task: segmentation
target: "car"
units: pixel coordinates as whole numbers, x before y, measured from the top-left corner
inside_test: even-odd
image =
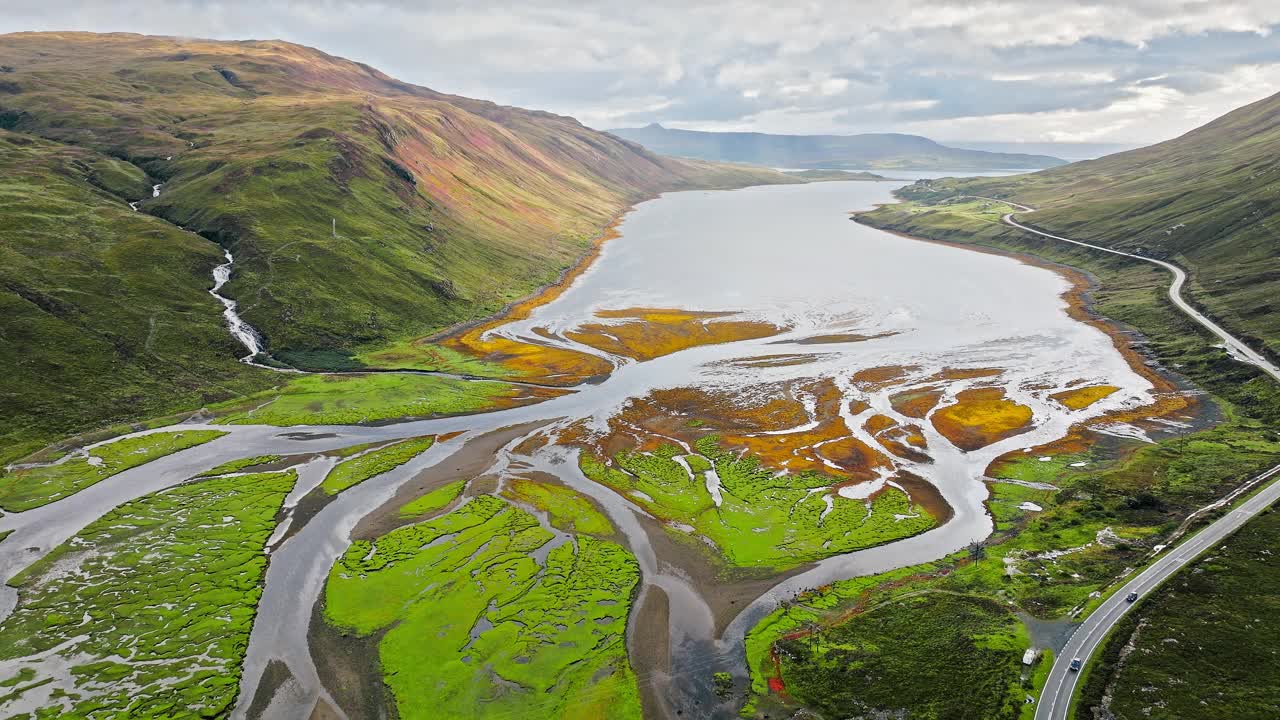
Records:
[[[1073,672],[1078,672],[1082,666],[1082,659],[1077,657],[1072,660],[1069,666],[1069,670]]]
[[[1139,595],[1136,591],[1131,591],[1126,597],[1126,601],[1130,603],[1134,602],[1138,599]]]

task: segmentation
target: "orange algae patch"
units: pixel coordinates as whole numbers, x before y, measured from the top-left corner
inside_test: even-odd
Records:
[[[868,419],[864,426],[868,433],[874,436],[877,442],[888,451],[897,457],[926,463],[930,458],[923,451],[927,446],[923,433],[918,427],[911,425],[900,425],[892,418],[882,415],[874,415]]]
[[[1069,409],[1074,410],[1084,409],[1096,402],[1118,391],[1118,387],[1107,385],[1099,385],[1075,388],[1050,395],[1050,397]]]
[[[1042,456],[1051,456],[1084,452],[1094,443],[1093,427],[1113,423],[1131,423],[1137,426],[1145,424],[1151,430],[1156,424],[1147,422],[1154,418],[1168,417],[1179,413],[1194,414],[1197,410],[1197,399],[1179,392],[1166,390],[1157,395],[1153,403],[1141,407],[1116,411],[1092,418],[1072,426],[1064,437],[1032,448],[1028,454],[1020,451],[1006,453],[994,459],[987,469],[987,475],[997,475],[1003,467],[1027,454]]]
[[[1031,409],[1006,398],[1002,388],[980,388],[962,391],[958,394],[956,403],[938,409],[930,417],[935,429],[960,449],[968,451],[978,449],[1029,430],[1033,414]]]
[[[903,378],[918,368],[910,366],[881,366],[861,370],[855,373],[852,377],[853,382],[864,389],[877,389],[890,385],[895,381]]]
[[[461,336],[445,340],[442,344],[504,367],[511,371],[514,377],[532,380],[552,385],[570,385],[577,384],[589,378],[607,375],[613,370],[613,365],[605,359],[585,353],[581,353],[561,348],[520,341],[495,335],[482,339],[478,333],[468,332]]]
[[[941,390],[924,389],[900,392],[889,397],[891,406],[894,410],[908,417],[923,419],[936,405],[942,397]]]
[[[870,417],[864,424],[865,429],[872,435],[876,435],[884,431],[897,426],[897,421],[887,416],[878,414]]]
[[[638,308],[625,310],[601,311],[596,316],[603,318],[624,318],[630,321],[615,323],[588,323],[564,334],[570,339],[603,351],[642,361],[654,359],[693,347],[767,337],[780,333],[785,329],[764,321],[719,319],[730,313],[699,312],[676,310]]]
[[[496,335],[484,337],[488,331],[511,322],[527,319],[536,308],[554,301],[595,261],[604,243],[619,236],[617,229],[619,220],[615,220],[597,237],[589,251],[555,283],[537,293],[511,304],[500,314],[483,322],[455,329],[434,337],[426,338],[420,344],[426,347],[433,341],[447,348],[500,365],[511,371],[514,377],[533,380],[552,385],[573,385],[590,378],[609,374],[614,368],[607,360],[585,353],[514,340]]]
[[[843,399],[837,387],[827,379],[802,385],[782,382],[755,396],[770,398],[762,401],[735,393],[716,392],[694,387],[655,391],[644,398],[635,399],[609,421],[609,433],[603,437],[587,438],[577,427],[561,434],[561,441],[587,446],[600,457],[611,457],[623,448],[649,452],[666,443],[689,444],[708,434],[718,434],[721,446],[730,451],[746,451],[759,458],[763,466],[791,472],[812,471],[866,481],[880,476],[873,470],[891,467],[891,461],[882,453],[851,435],[838,411]],[[816,396],[816,426],[801,401],[794,398],[802,392]]]
[[[929,381],[949,381],[993,377],[1002,374],[1003,370],[996,368],[955,368],[947,367],[942,370],[929,379]]]
[[[721,446],[734,450],[744,449],[758,457],[765,466],[785,469],[791,472],[814,471],[829,474],[842,474],[854,479],[867,480],[877,478],[876,468],[892,468],[892,463],[880,452],[853,436],[838,411],[844,399],[836,385],[827,379],[806,387],[817,397],[815,412],[816,426],[808,427],[810,420],[807,416],[798,425],[785,425],[767,428],[774,433],[796,427],[804,429],[776,434],[721,433]]]
[[[788,396],[785,385],[779,384],[767,401],[758,403],[747,401],[735,394],[711,391],[700,388],[682,388],[655,390],[645,397],[632,399],[608,421],[609,431],[602,437],[589,436],[580,422],[560,433],[560,444],[572,444],[590,448],[599,456],[611,457],[621,450],[653,451],[663,444],[682,443],[690,445],[702,436],[712,433],[732,433],[741,435],[802,425],[810,420],[802,402]]]

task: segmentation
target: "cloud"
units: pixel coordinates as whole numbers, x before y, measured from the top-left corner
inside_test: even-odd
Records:
[[[570,114],[597,128],[658,121],[679,127],[748,129],[776,132],[918,131],[942,139],[1041,141],[1062,138],[1131,142],[1161,140],[1276,89],[1274,68],[1280,61],[1280,4],[1272,0],[1079,0],[917,0],[913,3],[743,0],[706,2],[537,0],[514,7],[485,0],[422,3],[415,0],[224,0],[118,1],[109,5],[89,0],[7,0],[0,31],[59,29],[138,32],[233,39],[279,37],[371,64],[400,78],[444,91]]]

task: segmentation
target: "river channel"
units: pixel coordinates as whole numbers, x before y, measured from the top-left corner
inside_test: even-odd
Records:
[[[606,379],[542,403],[489,413],[373,426],[277,427],[246,425],[214,426],[231,434],[117,475],[57,503],[0,518],[0,532],[13,531],[0,548],[0,574],[6,580],[120,503],[178,483],[223,461],[260,454],[309,454],[371,441],[460,431],[409,463],[347,491],[270,550],[272,557],[249,648],[236,717],[246,717],[270,661],[283,662],[290,672],[270,705],[269,717],[308,718],[318,699],[328,699],[310,654],[307,628],[330,566],[347,547],[352,529],[414,476],[500,429],[525,425],[551,437],[572,423],[604,433],[610,420],[633,400],[667,388],[701,388],[750,397],[752,390],[795,381],[828,380],[846,396],[840,412],[853,436],[862,437],[863,412],[903,419],[889,402],[893,389],[858,385],[849,378],[865,368],[905,367],[906,382],[935,378],[946,368],[996,369],[1005,396],[1033,410],[1030,430],[966,453],[923,422],[929,460],[898,460],[898,467],[934,485],[952,513],[944,525],[904,540],[823,560],[752,596],[734,599],[742,612],[718,629],[702,588],[654,557],[640,508],[580,475],[572,449],[554,443],[518,456],[519,436],[495,452],[491,474],[502,476],[510,465],[550,473],[597,500],[618,526],[641,564],[643,589],[660,588],[669,602],[670,667],[660,671],[637,666],[636,673],[660,688],[657,715],[732,716],[730,704],[716,704],[709,683],[711,669],[743,676],[742,637],[778,600],[831,581],[934,560],[991,534],[983,472],[994,457],[1058,439],[1080,420],[1150,402],[1152,384],[1135,372],[1107,334],[1070,316],[1064,294],[1072,286],[1060,273],[1003,256],[904,238],[851,222],[848,213],[888,201],[897,182],[835,182],[726,191],[673,193],[636,206],[594,262],[566,291],[525,318],[489,332],[601,355],[616,367]],[[565,333],[600,320],[600,312],[637,308],[724,311],[786,329],[769,337],[693,347],[640,362],[579,344]],[[1084,409],[1070,410],[1048,399],[1056,391],[1090,384],[1115,386],[1118,390]],[[987,379],[961,378],[945,382],[943,403],[961,391]],[[302,469],[305,482],[317,481],[327,466],[316,460]],[[779,353],[804,361],[775,364],[742,362]],[[0,607],[6,614],[18,598],[7,586]],[[837,340],[806,343],[817,335]],[[868,410],[849,409],[855,399]]]

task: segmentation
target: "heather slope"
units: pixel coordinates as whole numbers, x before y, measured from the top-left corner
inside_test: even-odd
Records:
[[[7,374],[0,382],[0,459],[15,458],[65,434],[204,405],[274,385],[281,379],[234,362],[240,349],[224,328],[219,304],[206,293],[224,248],[235,254],[235,270],[223,293],[236,299],[275,357],[308,368],[352,365],[345,358],[487,315],[553,280],[584,253],[605,225],[633,203],[668,190],[795,181],[778,173],[664,158],[563,117],[451,96],[394,80],[366,66],[284,42],[215,42],[123,34],[23,33],[0,36],[0,251],[6,259],[0,272]]]
[[[126,35],[24,33],[0,37],[0,65],[7,66],[0,123],[14,131],[78,145],[129,161],[163,184],[160,197],[143,202],[142,209],[211,238],[236,253],[238,270],[227,290],[280,355],[316,350],[350,351],[356,347],[430,331],[493,312],[551,279],[582,254],[601,227],[632,203],[671,188],[751,184],[761,173],[717,171],[659,157],[562,117],[449,96],[393,80],[368,67],[285,42],[213,42]]]
[[[964,194],[1012,199],[1040,209],[1033,215],[1022,215],[1021,220],[1060,235],[1172,260],[1189,270],[1191,297],[1236,334],[1275,354],[1280,352],[1280,291],[1280,241],[1275,225],[1280,208],[1280,94],[1236,110],[1181,137],[1149,147],[1019,177],[922,182],[901,192],[904,197],[931,204]],[[870,221],[894,224],[890,216],[899,210],[889,209],[867,216]]]

